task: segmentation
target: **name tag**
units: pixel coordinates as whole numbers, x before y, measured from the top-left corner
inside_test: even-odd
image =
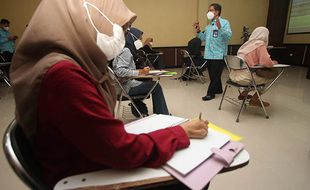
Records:
[[[218,30],[213,30],[213,37],[216,38],[218,37]]]

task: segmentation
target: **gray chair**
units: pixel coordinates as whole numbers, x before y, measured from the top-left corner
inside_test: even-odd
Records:
[[[143,118],[143,116],[139,110],[134,102],[134,100],[139,100],[143,101],[149,97],[155,88],[159,83],[159,80],[157,80],[151,89],[147,94],[143,94],[139,95],[131,96],[128,94],[120,81],[120,79],[110,67],[108,67],[110,74],[115,83],[115,87],[117,95],[117,98],[118,102],[116,115],[119,115],[120,106],[122,101],[130,101],[130,102],[140,116],[140,118]]]
[[[9,125],[4,134],[3,143],[3,147],[5,155],[10,165],[16,174],[29,188],[37,190],[43,190],[48,188],[43,181],[40,169],[33,156],[32,149],[30,143],[26,137],[21,126],[17,124],[16,120],[13,120]]]
[[[234,87],[238,89],[238,90],[240,94],[241,90],[245,91],[246,92],[246,96],[244,98],[241,103],[241,108],[240,106],[239,112],[237,116],[236,122],[239,122],[239,118],[243,108],[246,108],[246,103],[248,103],[247,98],[248,94],[252,91],[258,94],[259,99],[261,106],[266,118],[268,119],[269,117],[267,113],[260,94],[258,89],[264,89],[265,85],[264,84],[260,85],[257,85],[254,79],[253,74],[253,70],[248,66],[246,62],[239,58],[239,57],[231,55],[227,55],[224,59],[229,72],[231,72],[232,69],[237,70],[241,70],[245,69],[250,73],[252,81],[247,85],[243,85],[236,83],[229,79],[226,81],[226,85],[223,93],[219,107],[219,110],[221,110],[222,104],[224,99],[229,102],[235,105],[240,105],[240,102],[234,99],[227,96],[226,97],[227,88],[230,87]]]
[[[183,64],[182,69],[181,76],[186,78],[186,85],[188,85],[188,81],[191,79],[198,79],[202,82],[200,83],[204,83],[206,82],[202,79],[204,78],[199,72],[199,70],[203,68],[207,62],[206,60],[201,66],[196,66],[192,58],[192,57],[187,50],[183,49],[182,48],[181,52],[183,59]],[[189,64],[188,64],[186,60],[190,61],[189,62]]]
[[[11,62],[6,62],[4,58],[0,55],[0,78],[3,79],[8,86],[11,87],[10,81],[5,72],[4,73],[2,69],[1,68],[1,67],[6,66],[11,64]]]

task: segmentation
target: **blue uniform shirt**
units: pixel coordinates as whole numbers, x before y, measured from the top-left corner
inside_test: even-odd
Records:
[[[11,34],[7,31],[1,28],[0,29],[0,53],[5,52],[3,51],[7,51],[11,53],[14,53],[14,41],[9,40],[8,38],[10,35]]]
[[[198,38],[202,39],[201,40],[206,42],[205,45],[204,59],[217,60],[222,60],[227,53],[229,40],[231,39],[232,33],[230,26],[229,21],[220,17],[218,18],[221,24],[221,29],[218,29],[214,20],[207,26],[206,27],[204,32],[202,32],[198,33]]]

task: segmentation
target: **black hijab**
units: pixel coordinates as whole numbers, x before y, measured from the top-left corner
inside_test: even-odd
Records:
[[[137,50],[134,44],[134,42],[140,38],[143,34],[144,33],[140,30],[136,28],[132,27],[131,27],[129,31],[127,33],[125,38],[126,40],[125,48],[126,46],[131,52],[134,57],[136,56],[137,52]]]

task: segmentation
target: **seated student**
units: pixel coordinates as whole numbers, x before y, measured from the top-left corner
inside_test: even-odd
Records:
[[[196,67],[200,67],[203,66],[201,69],[197,68],[200,75],[203,75],[203,72],[206,70],[207,66],[206,61],[202,55],[201,50],[201,40],[197,37],[196,37],[192,39],[188,42],[188,45],[186,49],[191,56],[194,63]],[[190,66],[191,62],[189,59],[190,58],[188,58],[184,60],[186,65],[189,66]],[[187,77],[183,76],[185,77],[182,77],[183,80],[187,80]],[[187,76],[189,73],[189,71],[186,71],[185,75]]]
[[[238,51],[237,56],[241,58],[250,66],[261,65],[267,68],[259,69],[255,72],[253,74],[254,79],[257,85],[266,84],[273,80],[277,75],[277,71],[270,68],[274,66],[273,65],[279,63],[271,59],[269,54],[267,50],[269,35],[269,30],[264,27],[257,27],[252,33],[249,39],[246,43],[242,45]],[[232,70],[230,74],[230,79],[234,82],[244,85],[248,85],[252,79],[250,73],[245,69],[243,70]],[[257,94],[254,94],[253,97],[249,96],[251,99],[249,103],[254,106],[261,106]],[[246,95],[244,91],[239,95],[238,99],[243,99]],[[269,106],[270,104],[264,101],[264,106]]]
[[[11,35],[10,31],[9,33],[9,27],[10,23],[9,20],[5,19],[1,19],[0,24],[0,62],[11,62],[13,55],[15,47],[15,42],[18,37],[14,35]],[[9,74],[10,66],[11,65],[5,65],[7,66],[2,66],[1,68],[7,75]]]
[[[129,48],[125,47],[120,55],[116,57],[113,61],[112,66],[113,64],[113,69],[117,76],[125,79],[122,82],[128,94],[134,96],[134,95],[147,94],[152,88],[156,81],[149,80],[145,81],[140,81],[130,78],[136,76],[140,75],[144,75],[148,73],[150,69],[149,67],[145,67],[142,69],[137,69],[134,61],[133,56],[130,51]],[[169,114],[164,95],[160,84],[157,84],[155,88],[152,92],[153,112],[157,114]],[[142,100],[137,100],[134,102],[138,102]]]
[[[74,0],[42,0],[31,20],[18,45],[13,61],[11,71],[11,79],[16,105],[16,119],[31,142],[36,160],[42,170],[43,178],[51,190],[55,183],[62,178],[72,175],[109,168],[135,168],[140,166],[151,167],[159,167],[172,157],[175,151],[189,146],[189,138],[204,138],[207,134],[207,121],[194,120],[182,125],[160,130],[145,134],[137,135],[125,133],[123,122],[114,118],[113,112],[116,101],[115,91],[107,67],[107,60],[113,59],[122,50],[125,43],[123,29],[134,21],[137,16],[126,7],[122,0],[105,1],[101,0],[89,0],[92,4]]]
[[[143,36],[143,32],[137,28],[131,27],[126,35],[126,46],[130,51],[132,54],[137,68],[143,68],[146,66],[151,66],[149,65],[145,65],[146,63],[146,57],[145,53],[158,53],[158,51],[153,50],[152,45],[153,47],[153,39],[151,38],[147,38],[144,43],[142,42]],[[156,69],[164,69],[165,67],[164,63],[163,58],[162,56],[159,56],[155,61],[152,66]],[[152,60],[156,58],[151,56],[151,57],[148,58]],[[138,50],[143,50],[143,52],[142,52]]]

